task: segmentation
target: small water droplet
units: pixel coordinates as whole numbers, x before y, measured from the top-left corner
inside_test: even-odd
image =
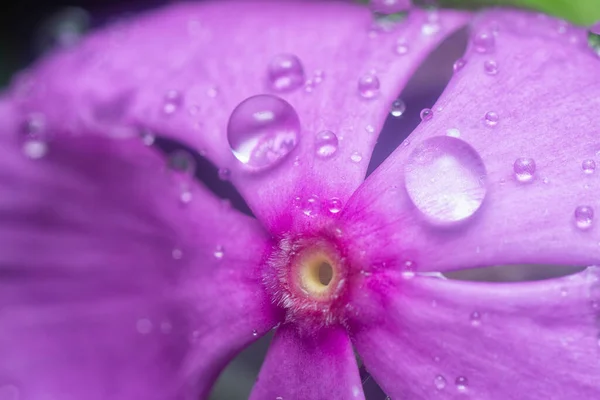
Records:
[[[405,167],[405,183],[407,192],[413,203],[417,208],[430,222],[443,225],[452,224],[463,221],[471,217],[481,206],[487,193],[486,176],[486,170],[483,162],[477,151],[461,139],[447,136],[440,136],[428,138],[413,150]]]
[[[591,27],[590,28],[588,32],[588,44],[590,48],[596,55],[600,56],[600,21],[598,21]]]
[[[594,160],[592,159],[587,159],[582,162],[582,168],[583,172],[587,174],[591,174],[595,171],[596,167],[596,164]]]
[[[192,200],[193,196],[192,193],[187,186],[184,186],[181,191],[180,196],[180,202],[185,205],[189,204]]]
[[[209,88],[208,86],[206,93],[208,97],[213,98],[217,97],[219,91],[218,87],[214,86],[210,86]]]
[[[150,131],[144,130],[141,135],[142,141],[146,146],[152,146],[154,143],[156,139],[155,135]]]
[[[459,130],[455,128],[451,128],[446,131],[446,135],[452,137],[459,138],[460,136],[460,132]]]
[[[359,78],[358,83],[358,89],[359,93],[363,98],[368,99],[373,98],[378,95],[380,87],[380,83],[378,77],[374,74],[370,73],[364,75]]]
[[[475,326],[479,326],[481,323],[481,316],[479,312],[477,311],[473,311],[470,316],[471,325]]]
[[[371,126],[370,124],[368,125],[366,125],[365,130],[366,132],[371,134],[375,132],[375,129],[372,124]]]
[[[338,148],[339,143],[336,135],[332,131],[327,130],[319,132],[316,136],[315,141],[315,148],[317,156],[324,158],[328,158],[334,155]]]
[[[43,158],[47,154],[48,150],[48,144],[44,141],[40,139],[28,139],[23,142],[22,149],[23,153],[29,158],[35,160]]]
[[[435,386],[437,390],[442,390],[446,387],[447,383],[446,379],[441,375],[437,375],[434,379],[434,386]]]
[[[170,115],[177,111],[181,105],[183,101],[182,96],[180,92],[176,90],[169,90],[165,96],[163,108],[163,112],[168,115]]]
[[[440,32],[441,28],[438,15],[436,12],[429,12],[428,15],[427,20],[421,27],[421,33],[426,36],[431,36],[435,35]]]
[[[136,328],[138,332],[139,333],[144,335],[148,334],[152,331],[153,327],[153,326],[152,322],[148,319],[146,318],[142,318],[144,319],[139,319],[136,323]]]
[[[190,177],[195,174],[196,165],[194,157],[188,152],[184,150],[177,150],[169,154],[168,161],[168,165],[169,169],[173,171],[184,175]]]
[[[338,198],[333,198],[329,199],[327,203],[327,207],[330,213],[335,214],[339,213],[342,209],[342,201]]]
[[[253,330],[252,333],[253,336],[256,337],[258,336],[258,334],[257,330]]]
[[[416,269],[417,269],[416,265],[413,261],[409,260],[405,260],[401,265],[401,274],[404,279],[412,279],[416,274]]]
[[[536,170],[536,162],[531,158],[521,157],[516,159],[513,165],[513,169],[515,176],[518,181],[523,183],[530,182],[533,180]]]
[[[424,108],[420,113],[420,117],[422,121],[428,121],[432,119],[433,117],[433,111],[429,108]]]
[[[217,260],[221,260],[224,256],[224,250],[223,246],[219,245],[214,249],[213,255]]]
[[[576,207],[574,214],[575,221],[576,227],[582,230],[586,230],[591,228],[593,224],[594,214],[593,207],[584,205]]]
[[[302,211],[304,215],[311,217],[313,217],[319,214],[320,212],[321,207],[321,203],[319,197],[315,195],[311,195],[313,196],[308,197],[302,206]]]
[[[406,110],[406,106],[404,102],[400,99],[396,99],[392,104],[391,106],[391,110],[390,112],[393,117],[397,117],[397,118],[402,116]]]
[[[182,258],[183,254],[182,250],[178,248],[176,248],[172,250],[172,258],[176,260],[180,260]]]
[[[404,55],[408,53],[409,51],[409,47],[405,40],[403,39],[397,41],[395,48],[395,53],[398,55]]]
[[[467,378],[463,376],[460,376],[456,378],[455,383],[458,390],[462,392],[466,391],[468,388],[468,380]]]
[[[281,54],[274,57],[271,61],[268,67],[268,81],[272,90],[280,92],[284,92],[291,91],[298,88],[304,84],[305,80],[305,76],[304,69],[300,60],[296,55],[290,54]]]
[[[492,33],[485,31],[481,31],[472,36],[472,41],[473,47],[477,52],[482,53],[489,53],[493,52],[495,45],[495,39]]]
[[[492,60],[486,60],[483,65],[484,69],[484,72],[489,75],[496,75],[498,72],[498,65],[496,61]]]
[[[218,171],[218,176],[220,180],[225,181],[229,181],[231,177],[231,171],[227,168],[219,168]]]
[[[296,147],[300,137],[300,121],[294,108],[286,101],[276,96],[270,95],[258,95],[246,99],[235,108],[230,117],[227,130],[229,145],[235,157],[248,168],[255,171],[267,169],[273,166],[283,159]]]
[[[350,158],[352,162],[358,163],[362,161],[362,155],[358,152],[356,151],[352,153]]]
[[[467,62],[465,59],[460,58],[456,60],[453,65],[453,70],[454,72],[458,72],[460,70],[465,66]]]
[[[496,112],[492,111],[488,111],[484,116],[484,120],[485,124],[491,127],[497,125],[499,121],[499,116]]]

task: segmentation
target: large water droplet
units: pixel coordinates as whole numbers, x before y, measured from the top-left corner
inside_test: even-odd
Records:
[[[44,140],[38,139],[30,138],[32,139],[27,139],[23,142],[22,147],[23,154],[29,158],[35,160],[43,158],[47,154],[48,150],[48,144]]]
[[[294,108],[286,101],[276,96],[270,95],[258,95],[246,99],[235,108],[230,117],[227,130],[229,144],[235,157],[250,170],[263,170],[274,165],[286,157],[297,145],[300,135],[300,121]]]
[[[534,177],[536,169],[536,162],[531,158],[521,157],[516,159],[513,165],[513,169],[515,176],[518,181],[523,183],[532,181]]]
[[[326,130],[320,132],[316,135],[315,142],[315,148],[317,156],[323,158],[327,158],[333,156],[337,150],[339,145],[337,136],[331,131]]]
[[[582,168],[583,172],[587,174],[591,174],[595,171],[596,167],[596,164],[594,160],[592,159],[587,159],[582,162]]]
[[[463,376],[460,376],[456,378],[455,383],[458,390],[462,392],[466,391],[468,388],[468,380],[467,378]]]
[[[472,37],[473,48],[480,53],[489,53],[493,51],[495,46],[495,40],[494,35],[487,31],[481,31],[477,33]]]
[[[400,117],[403,115],[406,110],[406,104],[401,99],[397,99],[392,103],[390,112],[393,117]]]
[[[589,46],[596,55],[600,56],[600,21],[598,21],[591,27],[590,28],[588,32],[588,44]]]
[[[497,113],[493,111],[488,111],[484,116],[484,121],[486,125],[491,126],[496,126],[499,121],[499,117]]]
[[[281,54],[274,57],[271,61],[268,67],[268,81],[272,90],[280,92],[290,91],[298,88],[304,84],[305,78],[304,69],[300,60],[298,57],[292,54]]]
[[[369,99],[373,98],[379,94],[380,83],[378,77],[374,74],[370,73],[360,77],[358,81],[358,90],[360,95],[364,98]]]
[[[593,224],[594,214],[593,208],[590,206],[583,205],[576,207],[574,214],[575,221],[576,227],[582,230],[586,230],[591,228]]]
[[[487,190],[486,183],[486,170],[483,162],[477,151],[461,139],[448,136],[440,136],[427,139],[414,149],[409,158],[405,168],[405,183],[408,194],[417,209],[432,223],[443,225],[456,223],[468,219],[480,208],[485,198]]]
[[[445,378],[441,375],[437,375],[434,379],[434,387],[435,385],[436,389],[441,390],[445,388],[447,384],[447,382]]]
[[[479,326],[481,323],[481,314],[477,311],[473,311],[470,316],[471,325],[475,326]]]

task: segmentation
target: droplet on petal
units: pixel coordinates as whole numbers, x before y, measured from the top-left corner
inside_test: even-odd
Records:
[[[327,203],[327,207],[330,213],[335,214],[339,213],[342,209],[342,201],[338,198],[330,198]]]
[[[319,197],[315,195],[311,195],[313,196],[308,197],[302,206],[302,211],[306,216],[313,217],[319,214],[320,213],[321,203]]]
[[[484,61],[483,69],[484,67],[484,72],[489,75],[496,75],[498,72],[498,64],[493,60],[486,60],[487,61]]]
[[[393,117],[400,117],[403,115],[406,110],[406,105],[401,99],[397,99],[392,103],[391,107],[391,111],[390,112]]]
[[[173,171],[189,177],[195,174],[196,165],[194,157],[188,152],[184,150],[177,150],[170,154],[168,158],[168,167]]]
[[[574,215],[576,227],[582,230],[586,230],[591,228],[593,224],[594,214],[593,208],[590,206],[581,205],[583,206],[578,206],[575,210]]]
[[[467,62],[465,59],[460,58],[456,60],[453,65],[453,70],[454,72],[458,72],[460,70],[465,66]]]
[[[475,311],[471,313],[470,317],[471,325],[475,326],[479,326],[481,323],[481,316],[479,312],[477,311]]]
[[[358,152],[356,151],[352,153],[350,158],[353,162],[358,163],[362,161],[362,155]]]
[[[588,32],[588,44],[589,46],[596,55],[600,56],[600,21],[598,21],[591,27],[590,28]]]
[[[455,383],[458,390],[462,392],[466,391],[468,388],[468,382],[467,378],[463,376],[460,376],[456,378]]]
[[[459,130],[455,128],[451,128],[446,131],[446,135],[449,136],[457,138],[461,137],[460,136],[460,132]]]
[[[461,139],[448,136],[440,136],[427,139],[415,148],[409,157],[405,170],[405,183],[407,192],[414,205],[432,224],[447,225],[465,221],[478,211],[485,198],[487,190],[485,165],[477,151]]]
[[[283,159],[297,146],[300,136],[300,121],[295,109],[286,101],[274,95],[258,95],[246,99],[235,108],[230,117],[227,130],[229,145],[235,157],[250,170],[258,171],[272,167]]]
[[[170,90],[166,93],[164,101],[163,111],[166,115],[170,115],[176,112],[182,104],[183,100],[182,96],[180,92],[176,90]]]
[[[373,98],[378,95],[380,87],[380,83],[378,77],[374,74],[369,73],[360,77],[358,83],[358,89],[359,93],[363,98],[368,99]]]
[[[490,53],[494,50],[495,44],[495,40],[494,35],[487,31],[480,31],[473,36],[472,39],[473,48],[480,53]]]
[[[280,92],[290,91],[298,88],[304,84],[305,80],[305,76],[304,69],[300,60],[298,57],[292,54],[281,54],[274,57],[269,64],[268,69],[268,81],[272,90]]]
[[[224,257],[225,253],[223,246],[219,245],[215,248],[213,255],[217,260],[221,260]]]
[[[409,50],[409,46],[408,45],[404,39],[400,39],[402,40],[398,40],[395,47],[395,53],[398,55],[403,55],[407,54]]]
[[[433,117],[433,111],[429,108],[424,108],[420,113],[420,117],[422,121],[428,121],[432,119]]]
[[[596,164],[594,160],[592,159],[587,159],[582,162],[582,168],[583,172],[587,174],[591,174],[595,171],[596,167]]]
[[[445,378],[441,375],[437,375],[434,379],[434,385],[436,389],[441,390],[445,388],[447,384],[447,382]]]
[[[493,111],[488,111],[484,116],[484,120],[485,124],[491,127],[497,125],[499,121],[499,117],[497,113]]]
[[[319,132],[316,136],[315,141],[315,148],[317,156],[321,158],[328,158],[334,155],[338,148],[339,143],[336,135],[332,131],[327,130]]]
[[[229,181],[231,177],[231,171],[227,168],[219,168],[218,172],[218,176],[220,180],[225,181]]]
[[[521,157],[516,159],[513,165],[513,169],[515,176],[518,181],[523,183],[530,182],[533,180],[536,170],[536,162],[531,158]]]

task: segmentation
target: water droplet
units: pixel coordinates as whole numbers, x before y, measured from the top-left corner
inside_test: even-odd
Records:
[[[408,194],[417,209],[432,223],[444,225],[463,221],[471,217],[481,206],[487,193],[485,165],[476,150],[461,139],[445,136],[439,136],[427,139],[414,149],[409,158],[405,168],[405,183]]]
[[[480,53],[489,53],[493,52],[495,45],[495,39],[492,33],[485,31],[480,31],[473,36],[472,39],[473,48]]]
[[[467,62],[465,59],[460,58],[456,60],[453,65],[453,70],[454,72],[458,72],[460,70],[465,66]]]
[[[600,56],[600,21],[598,21],[591,27],[590,28],[588,32],[588,44],[589,46],[596,55]]]
[[[154,134],[151,132],[146,130],[144,131],[143,131],[141,135],[142,141],[146,146],[152,146],[154,143],[156,138]]]
[[[251,170],[263,170],[273,166],[286,157],[296,146],[299,140],[300,130],[300,121],[294,108],[286,101],[276,96],[270,95],[258,95],[246,99],[235,108],[230,117],[227,130],[229,145],[235,157]]]
[[[231,177],[231,171],[227,168],[219,168],[218,171],[218,176],[220,180],[225,181],[229,181]]]
[[[481,316],[479,312],[477,311],[473,311],[470,316],[470,320],[472,325],[475,326],[479,326],[481,323]]]
[[[447,382],[445,378],[441,375],[437,375],[434,379],[434,387],[435,385],[436,389],[441,390],[445,388],[447,384]]]
[[[593,223],[594,216],[594,212],[592,206],[578,206],[575,210],[574,214],[576,227],[582,230],[586,230],[591,228]]]
[[[192,200],[193,196],[191,191],[187,187],[183,187],[180,194],[180,202],[185,205],[190,203]]]
[[[338,139],[336,135],[331,131],[326,130],[320,132],[316,135],[315,142],[315,148],[317,156],[322,158],[326,158],[330,157],[334,155],[338,148]]]
[[[182,250],[178,248],[176,248],[172,250],[172,258],[176,260],[180,260],[182,258],[183,254]]]
[[[594,160],[590,159],[587,159],[582,162],[582,168],[583,172],[587,174],[591,174],[595,171],[596,167],[596,164]]]
[[[330,198],[327,203],[327,207],[330,213],[335,214],[339,213],[342,209],[342,201],[338,198]]]
[[[372,124],[371,126],[370,124],[366,126],[365,129],[366,132],[371,134],[375,132],[375,129]]]
[[[352,162],[358,163],[362,161],[362,155],[358,152],[356,151],[352,153],[350,158]]]
[[[213,98],[217,97],[219,91],[218,87],[214,86],[209,86],[206,92],[206,93],[208,97]]]
[[[32,139],[34,138],[23,141],[22,150],[25,155],[26,156],[31,159],[37,160],[43,158],[47,154],[48,150],[48,144],[44,141],[40,139]]]
[[[391,106],[391,110],[390,112],[393,117],[401,117],[404,113],[406,110],[406,106],[404,102],[400,99],[396,99],[392,104]]]
[[[513,169],[515,176],[518,181],[523,183],[530,182],[533,180],[536,170],[536,162],[531,158],[521,157],[516,159],[513,165]]]
[[[4,385],[0,386],[0,400],[19,400],[20,398],[20,391],[18,387],[14,385],[8,384],[9,385]]]
[[[183,101],[182,96],[180,92],[176,90],[169,90],[165,96],[163,108],[163,112],[168,115],[170,115],[177,111],[181,105]]]
[[[459,138],[460,136],[460,132],[459,130],[455,128],[451,128],[446,131],[446,135],[452,137]]]
[[[460,376],[456,378],[455,383],[458,390],[462,392],[466,391],[468,388],[468,382],[467,378],[463,376]]]
[[[311,217],[313,217],[319,214],[320,212],[321,207],[321,203],[319,197],[315,195],[311,195],[313,196],[308,197],[302,206],[302,211],[304,215]]]
[[[169,169],[173,171],[189,177],[192,177],[195,173],[196,165],[194,157],[188,152],[184,150],[178,150],[169,154],[168,161],[168,165]]]
[[[253,330],[252,333],[253,336],[256,337],[258,336],[258,334],[257,330]]]
[[[416,265],[413,261],[409,260],[405,260],[401,265],[401,274],[404,279],[411,279],[415,276],[416,272]]]
[[[221,260],[224,256],[224,250],[223,246],[219,245],[214,249],[213,255],[217,260]]]
[[[379,94],[380,83],[378,77],[374,74],[369,73],[359,78],[358,83],[358,89],[359,93],[363,98],[368,99],[373,98]]]
[[[432,119],[433,117],[433,111],[429,108],[424,108],[420,113],[420,117],[422,121],[428,121]]]
[[[153,326],[152,322],[148,319],[146,318],[142,318],[144,319],[139,319],[136,323],[136,328],[138,332],[139,333],[144,335],[148,334],[152,331],[153,327]]]
[[[439,15],[435,12],[429,12],[427,17],[427,21],[421,26],[421,33],[426,36],[432,36],[440,32],[441,28],[439,21]]]
[[[281,54],[274,57],[271,61],[268,67],[268,81],[272,90],[280,92],[290,91],[298,88],[304,84],[305,80],[305,76],[304,69],[300,60],[298,57],[292,54]]]
[[[497,125],[499,121],[499,116],[496,112],[492,111],[488,111],[484,116],[484,120],[485,124],[491,127]]]
[[[404,55],[408,53],[409,51],[409,47],[407,43],[406,43],[404,39],[398,40],[395,47],[395,53],[398,55]]]
[[[498,72],[498,66],[495,60],[487,60],[485,61],[484,62],[484,72],[489,75],[496,75]]]

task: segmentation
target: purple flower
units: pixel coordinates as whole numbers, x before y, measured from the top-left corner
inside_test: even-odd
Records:
[[[584,30],[547,17],[517,11],[491,10],[478,15],[471,24],[472,39],[446,90],[410,137],[365,181],[369,156],[396,95],[429,52],[470,18],[466,13],[411,11],[405,20],[374,30],[368,9],[344,3],[216,2],[176,5],[106,29],[45,60],[19,78],[0,102],[0,238],[0,398],[77,400],[188,399],[206,398],[218,373],[236,353],[275,327],[276,332],[251,399],[363,399],[353,346],[376,381],[393,399],[594,399],[600,397],[600,278],[600,228],[598,224],[600,176],[595,169],[600,149],[600,60],[588,44]],[[179,152],[168,160],[150,144],[155,133],[187,144],[219,167],[221,177],[232,181],[257,218],[248,217],[225,205],[193,178],[193,160]],[[439,272],[517,263],[591,266],[580,273],[540,282],[495,284],[447,280]]]

